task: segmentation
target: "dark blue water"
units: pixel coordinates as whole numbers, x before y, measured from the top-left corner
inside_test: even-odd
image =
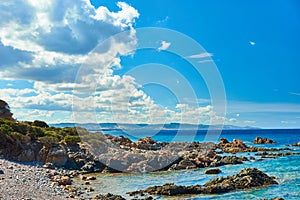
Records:
[[[169,142],[174,141],[181,142],[200,141],[198,142],[207,141],[217,142],[221,138],[225,138],[230,141],[234,139],[238,139],[242,140],[247,143],[251,143],[257,136],[264,137],[271,139],[275,141],[280,145],[291,144],[300,141],[300,129],[261,129],[253,130],[247,129],[249,130],[227,130],[207,132],[206,130],[200,130],[196,131],[192,130],[186,130],[182,131],[172,130],[148,131],[141,132],[127,131],[106,131],[105,133],[112,134],[110,135],[118,136],[122,135],[129,138],[135,142],[138,138],[141,138],[149,136],[158,141],[165,142]]]

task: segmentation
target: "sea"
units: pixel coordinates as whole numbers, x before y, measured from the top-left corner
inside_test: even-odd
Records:
[[[233,175],[238,173],[245,168],[256,168],[266,173],[271,176],[275,176],[279,184],[262,188],[258,188],[247,190],[241,190],[218,195],[194,195],[170,197],[158,196],[157,199],[183,199],[192,200],[217,199],[221,200],[226,199],[234,199],[238,200],[245,199],[256,199],[281,197],[287,200],[300,200],[300,155],[293,155],[284,157],[261,159],[263,160],[247,161],[242,164],[234,165],[221,166],[222,173],[215,175],[207,175],[203,173],[207,168],[192,170],[188,170],[146,173],[142,174],[134,173],[120,173],[104,174],[100,173],[94,174],[97,178],[92,185],[96,190],[88,195],[93,196],[100,193],[111,193],[121,195],[127,199],[131,199],[126,193],[132,191],[141,190],[153,185],[162,185],[168,183],[174,183],[178,185],[189,185],[204,184],[211,179],[216,177]],[[246,145],[250,146],[271,147],[280,148],[289,147],[294,152],[300,152],[300,147],[287,146],[300,141],[300,129],[247,129],[245,130],[227,130],[207,132],[206,130],[199,130],[195,131],[191,130],[179,131],[173,130],[147,131],[138,133],[118,130],[119,131],[104,131],[104,133],[110,134],[116,136],[122,136],[127,137],[134,141],[144,137],[150,136],[154,139],[161,142],[186,142],[197,141],[202,142],[207,141],[218,142],[220,138],[225,138],[230,141],[237,139],[244,141]],[[271,139],[277,142],[276,144],[260,145],[253,144],[253,141],[257,136]],[[256,153],[238,153],[237,156],[242,155],[250,156]],[[75,179],[75,185],[82,183]]]

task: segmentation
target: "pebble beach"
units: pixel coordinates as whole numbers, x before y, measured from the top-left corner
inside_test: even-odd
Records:
[[[60,200],[68,198],[68,199],[72,199],[64,191],[57,187],[53,185],[48,176],[49,173],[53,173],[53,170],[46,169],[34,163],[29,164],[12,162],[4,159],[0,159],[0,199],[7,200],[47,200],[51,199]]]

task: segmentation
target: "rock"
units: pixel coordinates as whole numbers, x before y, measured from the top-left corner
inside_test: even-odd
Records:
[[[225,138],[221,138],[219,144],[221,146],[223,146],[227,144],[228,143],[230,142],[226,139]]]
[[[0,170],[0,174],[4,174],[4,171],[2,170]]]
[[[254,141],[252,142],[255,144],[272,144],[276,143],[276,142],[270,139],[266,138],[256,137]]]
[[[60,184],[58,185],[65,185],[63,186],[70,185],[72,184],[72,180],[67,176],[62,176],[58,183]]]
[[[87,163],[82,167],[81,166],[81,170],[87,173],[98,172],[104,171],[103,170],[105,167],[105,165],[100,162],[92,161],[91,161]]]
[[[300,140],[299,142],[292,144],[292,146],[300,146]]]
[[[87,190],[87,192],[93,192],[94,190],[94,188],[90,187],[88,187]]]
[[[104,194],[100,194],[92,198],[94,200],[126,200],[126,199],[119,195],[114,195],[109,193],[105,195]]]
[[[242,161],[247,161],[249,160],[245,157],[229,156],[215,156],[217,157],[213,160],[214,161],[210,163],[210,167],[217,167],[225,165],[228,165],[241,164],[244,162]]]
[[[91,180],[96,180],[96,177],[94,176],[89,176],[91,177],[87,177],[86,180],[90,181]]]
[[[47,157],[46,162],[49,162],[55,165],[56,166],[62,167],[63,166],[67,163],[68,157],[67,151],[66,150],[64,146],[60,145],[61,146],[57,146],[50,149],[48,154]]]
[[[56,167],[51,163],[48,162],[44,164],[43,167],[47,169],[53,169]]]
[[[86,185],[90,185],[90,182],[89,181],[85,181],[84,184]]]
[[[194,169],[198,167],[191,161],[189,160],[182,160],[177,164],[171,165],[173,166],[169,169],[172,170],[177,170],[190,169]]]
[[[211,180],[204,185],[206,189],[206,192],[212,194],[217,194],[236,190],[247,189],[258,187],[266,186],[275,184],[279,184],[274,180],[274,177],[270,177],[266,174],[259,170],[255,168],[244,168],[239,174],[231,176],[225,177],[215,178]]]
[[[80,177],[81,180],[86,180],[88,178],[86,176],[82,175]]]
[[[147,138],[140,139],[136,142],[137,148],[147,150],[159,150],[157,149],[161,146],[160,145],[157,141],[154,140],[150,137],[145,137]]]
[[[274,177],[271,177],[259,170],[255,168],[245,168],[238,174],[230,176],[224,177],[215,178],[207,182],[203,187],[199,185],[189,186],[180,186],[173,184],[166,184],[162,186],[156,186],[148,187],[147,189],[128,193],[129,195],[133,195],[145,193],[156,195],[163,195],[170,196],[188,194],[219,194],[232,191],[238,190],[249,189],[259,187],[267,186],[275,184],[279,184],[274,180]]]
[[[217,168],[215,168],[207,170],[203,173],[206,174],[218,174],[222,172],[221,170]]]
[[[178,186],[174,184],[166,184],[162,186],[153,186],[141,191],[132,192],[136,194],[136,192],[141,193],[146,193],[156,195],[161,195],[172,196],[184,194],[200,194],[203,192],[203,188],[199,185],[193,186]],[[131,193],[127,193],[130,195],[131,195]]]

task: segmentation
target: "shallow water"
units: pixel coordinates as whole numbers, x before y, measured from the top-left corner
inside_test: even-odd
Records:
[[[205,175],[204,172],[208,168],[195,170],[185,170],[173,172],[160,172],[144,174],[93,174],[97,176],[97,180],[93,181],[92,186],[96,191],[90,194],[109,193],[119,194],[125,197],[130,198],[125,194],[127,192],[144,189],[150,186],[158,185],[162,185],[166,183],[174,183],[180,185],[189,185],[202,184],[215,177],[232,175],[237,173],[244,168],[257,168],[268,174],[268,175],[277,177],[278,185],[271,186],[263,188],[258,188],[250,190],[244,190],[218,195],[203,195],[183,196],[171,198],[172,197],[157,197],[160,199],[232,199],[254,199],[267,198],[282,197],[285,199],[300,199],[300,179],[299,175],[300,169],[300,156],[293,156],[281,157],[274,159],[265,159],[261,161],[250,161],[240,165],[230,165],[219,167],[222,171],[222,173],[215,175]],[[237,138],[246,141],[250,145],[254,138],[257,136],[267,137],[278,142],[276,145],[256,145],[256,146],[279,147],[286,147],[285,144],[291,144],[300,141],[299,129],[293,133],[289,132],[288,135],[284,130],[280,133],[263,132],[263,131],[247,134],[246,135],[234,132],[229,132],[220,136],[231,140]],[[290,147],[296,152],[300,152],[300,147]],[[80,184],[78,178],[75,184]]]

